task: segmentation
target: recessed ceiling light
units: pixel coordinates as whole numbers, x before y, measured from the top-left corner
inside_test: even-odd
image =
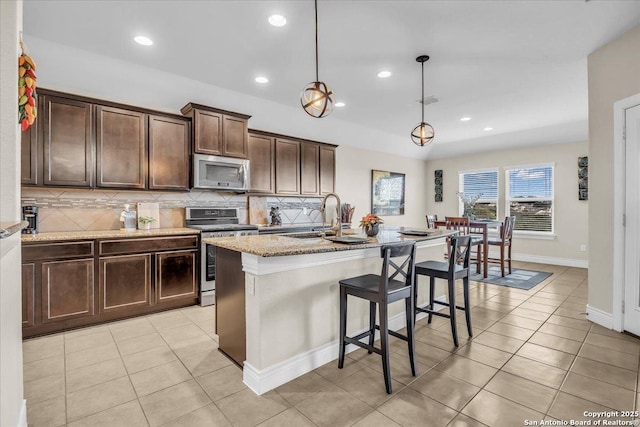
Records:
[[[269,82],[268,78],[264,76],[259,76],[255,78],[256,83],[265,84]]]
[[[281,15],[274,14],[269,17],[268,20],[270,24],[276,27],[281,27],[287,24],[285,23],[287,22],[285,17]]]
[[[470,121],[471,119],[471,117],[463,117],[459,120],[465,122],[467,121]]]
[[[383,70],[385,71],[381,71],[376,75],[380,78],[387,78],[391,76],[393,74],[389,71]]]
[[[336,102],[335,105],[335,107],[344,107],[346,104],[343,102]]]
[[[491,131],[494,129],[491,127],[486,127],[482,130],[487,131]]]
[[[149,46],[153,44],[153,41],[149,38],[145,36],[136,36],[134,39],[137,43],[145,46]]]

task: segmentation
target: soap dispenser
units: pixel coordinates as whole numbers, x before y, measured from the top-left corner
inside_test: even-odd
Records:
[[[136,230],[136,212],[131,210],[131,205],[125,203],[123,210],[120,215],[120,222],[123,222],[123,227],[125,231],[132,231]]]

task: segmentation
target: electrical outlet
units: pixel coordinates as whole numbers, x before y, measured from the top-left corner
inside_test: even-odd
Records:
[[[585,252],[587,247],[586,246],[585,244],[581,244],[580,246],[580,250],[581,252]]]

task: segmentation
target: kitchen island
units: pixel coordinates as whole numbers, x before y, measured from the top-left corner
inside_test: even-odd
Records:
[[[320,237],[304,238],[276,235],[250,236],[204,239],[204,243],[216,245],[216,329],[221,350],[243,367],[244,383],[259,395],[338,358],[338,310],[339,280],[368,273],[380,274],[381,265],[380,248],[382,244],[410,240],[417,241],[417,262],[432,259],[442,259],[446,249],[446,237],[457,232],[437,229],[425,236],[405,236],[394,230],[387,230],[363,244],[353,245],[335,243]],[[350,335],[367,329],[368,317],[368,302],[350,298],[347,327]],[[389,328],[396,330],[405,326],[404,305],[400,302],[389,306]],[[427,280],[419,282],[419,304],[424,304],[428,299]],[[444,287],[440,283],[435,293],[442,296]]]

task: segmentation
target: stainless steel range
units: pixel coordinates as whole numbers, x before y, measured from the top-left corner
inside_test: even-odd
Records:
[[[239,220],[237,214],[237,209],[198,207],[187,207],[185,213],[186,223],[186,227],[201,230],[201,238],[225,237],[243,235],[254,235],[258,234],[258,227],[253,225],[239,224]],[[202,243],[201,258],[201,275],[200,302],[202,306],[215,304],[215,246],[209,245]]]

